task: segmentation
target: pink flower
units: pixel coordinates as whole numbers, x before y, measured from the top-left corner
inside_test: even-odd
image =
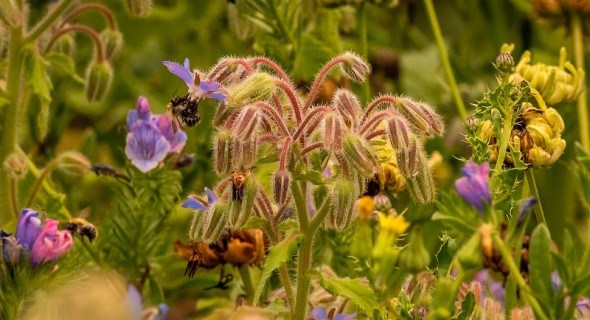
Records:
[[[66,253],[69,252],[72,246],[73,240],[71,233],[65,230],[61,231],[57,229],[58,221],[51,219],[46,219],[43,230],[34,243],[31,252],[31,259],[34,265],[44,262],[49,262],[54,260]]]

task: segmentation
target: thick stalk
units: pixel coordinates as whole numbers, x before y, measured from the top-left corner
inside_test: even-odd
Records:
[[[535,179],[533,170],[534,169],[530,168],[525,171],[525,177],[532,195],[537,199],[537,204],[533,207],[537,221],[540,225],[541,223],[547,225],[538,190]]]
[[[590,131],[588,107],[587,94],[584,90],[577,101],[578,121],[580,140],[586,150],[590,150]],[[572,12],[571,28],[574,45],[574,58],[577,67],[585,68],[584,55],[584,51],[583,28],[581,18],[579,12]]]
[[[245,293],[248,298],[248,299],[252,299],[254,296],[255,291],[252,280],[250,270],[248,265],[244,265],[239,268],[239,272],[244,286]]]
[[[432,1],[433,0],[424,0],[432,30],[433,31],[441,58],[441,61],[449,82],[449,86],[456,104],[457,109],[462,120],[465,121],[467,117],[467,112],[459,91],[456,81],[444,43],[440,27]]]

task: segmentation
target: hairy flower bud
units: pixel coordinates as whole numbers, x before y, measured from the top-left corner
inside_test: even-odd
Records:
[[[215,81],[224,86],[227,87],[231,86],[243,80],[247,75],[246,68],[239,63],[236,58],[223,58],[213,67],[212,67],[209,73],[209,79]]]
[[[271,96],[275,89],[273,78],[272,76],[266,73],[254,73],[239,83],[230,88],[227,97],[228,106],[231,108],[239,108],[251,104],[255,102],[268,100]]]
[[[17,5],[17,1],[13,0],[0,0],[0,20],[6,24],[10,27],[16,27],[22,24],[23,19],[21,11]]]
[[[90,173],[91,165],[90,161],[86,157],[80,153],[75,151],[68,151],[63,153],[58,156],[58,167],[68,173],[79,175],[84,175]]]
[[[374,155],[375,153],[371,145],[364,139],[356,134],[351,133],[344,136],[343,143],[344,158],[365,178],[371,178],[378,168],[378,164]]]
[[[383,194],[379,194],[374,197],[373,198],[375,205],[375,210],[381,212],[387,215],[392,207],[392,206],[391,202],[387,196]]]
[[[92,102],[96,102],[102,100],[106,95],[110,87],[112,81],[113,75],[113,71],[110,65],[107,61],[94,61],[90,63],[86,72],[85,85],[85,91],[88,101]]]
[[[132,15],[139,17],[147,17],[149,14],[151,8],[152,2],[151,0],[127,0],[127,5],[129,10]]]
[[[400,253],[399,259],[400,267],[409,271],[413,273],[417,273],[425,270],[430,263],[431,258],[429,253],[424,244],[422,234],[417,230],[412,230],[408,244]]]
[[[289,188],[291,181],[291,177],[288,171],[283,169],[278,169],[280,170],[276,171],[272,178],[272,182],[273,196],[275,201],[278,205],[282,205],[288,198],[289,192]]]
[[[385,123],[385,128],[387,136],[388,137],[392,147],[397,150],[405,149],[409,147],[410,142],[413,138],[413,134],[411,131],[410,126],[406,119],[400,114],[396,112],[394,116],[389,118]]]
[[[214,136],[213,141],[213,148],[214,168],[216,173],[220,175],[225,174],[229,172],[231,156],[231,146],[233,142],[233,139],[230,131],[221,127]]]
[[[196,210],[190,230],[191,241],[201,241],[208,244],[217,241],[220,237],[227,224],[229,208],[225,202],[218,200],[210,207],[206,211]]]
[[[344,120],[345,124],[350,128],[356,127],[358,121],[359,121],[362,111],[359,100],[350,90],[346,89],[338,89],[335,93],[333,99],[333,104]]]
[[[104,47],[104,53],[106,59],[111,61],[117,57],[120,52],[123,45],[123,38],[122,33],[117,30],[110,29],[106,29],[101,32],[100,36],[102,40]]]
[[[14,179],[19,179],[23,177],[28,172],[28,167],[27,160],[25,156],[18,153],[14,152],[7,157],[4,162],[4,168],[7,173]]]
[[[420,165],[422,165],[421,158],[423,152],[422,146],[419,140],[414,137],[413,136],[407,148],[402,149],[398,149],[396,153],[397,157],[398,166],[401,172],[406,178],[410,178],[414,176],[418,173]]]
[[[64,54],[71,58],[74,58],[76,51],[76,44],[74,36],[70,33],[67,33],[63,34],[57,38],[53,47],[53,50]]]
[[[245,107],[241,110],[232,126],[232,132],[233,136],[239,139],[244,140],[251,138],[255,132],[258,127],[260,120],[258,109],[254,105],[250,105]]]
[[[503,52],[498,55],[496,59],[495,66],[499,73],[508,74],[512,73],[512,70],[514,66],[514,60],[511,54],[509,53]]]
[[[432,107],[424,103],[411,100],[413,99],[399,97],[397,100],[396,105],[400,111],[413,126],[417,128],[417,132],[425,135],[429,137],[441,136],[444,131],[444,123],[441,117],[434,111]]]
[[[325,115],[323,121],[324,148],[333,152],[339,152],[342,148],[342,124],[338,115],[334,112],[330,112]]]
[[[334,183],[330,191],[330,196],[327,201],[331,201],[331,206],[330,211],[325,221],[326,228],[341,231],[347,228],[355,218],[353,207],[354,201],[358,198],[359,192],[353,181],[344,179],[337,179]]]
[[[425,154],[420,155],[420,171],[414,176],[408,179],[408,183],[410,194],[415,201],[422,203],[430,203],[435,200],[436,194],[436,190],[434,181],[430,167],[429,167],[427,158]]]
[[[237,189],[233,192],[240,192],[239,196],[231,200],[229,210],[229,215],[228,220],[230,228],[234,229],[238,229],[242,227],[253,212],[254,201],[256,198],[258,186],[254,176],[250,175],[244,180],[242,185],[238,187],[232,186]]]
[[[258,150],[257,137],[253,136],[246,140],[234,139],[231,152],[232,163],[234,168],[249,168],[253,166],[256,160],[257,150]]]
[[[370,68],[369,64],[356,54],[351,52],[345,52],[340,56],[344,61],[340,65],[340,69],[344,76],[353,81],[358,82],[363,82],[367,76],[370,72]]]

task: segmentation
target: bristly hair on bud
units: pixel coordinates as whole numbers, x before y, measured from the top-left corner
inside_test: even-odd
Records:
[[[368,63],[364,61],[361,57],[354,53],[349,51],[343,53],[340,57],[344,61],[340,64],[340,68],[343,75],[352,81],[359,82],[359,83],[364,82],[367,76],[370,72],[370,67]]]
[[[241,228],[246,222],[253,212],[254,202],[257,196],[258,186],[256,179],[253,175],[248,175],[240,188],[241,196],[236,199],[232,199],[230,203],[228,220],[230,228],[235,229]]]
[[[342,148],[342,133],[343,125],[341,122],[339,115],[334,112],[326,113],[322,122],[323,126],[322,127],[324,144],[324,148],[332,152],[339,152]]]
[[[259,113],[257,107],[253,105],[250,105],[243,108],[242,109],[235,120],[232,125],[232,134],[239,139],[246,140],[252,137],[258,127],[259,121],[260,120]]]
[[[435,200],[436,194],[436,189],[434,180],[432,174],[431,169],[428,164],[428,160],[426,155],[422,148],[420,148],[419,157],[419,170],[416,175],[407,178],[409,188],[411,196],[414,200],[425,204],[430,203]]]
[[[213,140],[213,148],[214,168],[217,174],[225,174],[229,172],[230,165],[231,161],[231,147],[233,143],[233,139],[232,135],[230,131],[226,129],[221,127],[214,135]]]
[[[441,136],[444,132],[445,127],[441,116],[434,111],[432,107],[424,103],[415,101],[406,97],[398,97],[396,105],[400,111],[417,130],[419,132],[430,138],[437,136]]]
[[[291,177],[288,171],[284,169],[278,169],[273,175],[272,180],[272,184],[273,196],[275,201],[278,205],[282,205],[288,199],[290,183],[291,183]]]
[[[253,166],[256,161],[256,157],[258,149],[257,136],[253,136],[248,139],[244,140],[238,139],[234,139],[231,149],[231,161],[235,169],[245,168],[249,168]]]
[[[411,140],[415,139],[414,135],[410,129],[410,125],[406,119],[401,114],[396,111],[392,111],[392,115],[385,123],[386,134],[391,144],[396,150],[400,150],[408,148],[410,145]]]
[[[127,5],[129,10],[132,15],[139,17],[147,17],[149,14],[152,4],[152,0],[127,0]]]
[[[227,98],[228,106],[231,108],[238,108],[260,101],[265,101],[270,98],[275,89],[275,82],[272,76],[266,73],[256,72],[249,76],[241,82],[228,89],[229,92]]]
[[[100,36],[102,40],[104,45],[104,49],[105,59],[109,60],[111,61],[117,57],[120,52],[123,45],[123,38],[122,33],[117,30],[110,29],[106,29],[101,32]]]
[[[111,85],[112,80],[113,76],[113,71],[111,66],[106,60],[100,61],[95,60],[90,63],[86,72],[85,83],[85,91],[88,101],[93,102],[97,102],[102,100],[106,95]]]
[[[91,164],[89,160],[82,154],[78,152],[74,151],[68,151],[63,153],[58,156],[58,167],[68,173],[79,175],[87,174],[91,172]]]
[[[335,93],[333,99],[333,104],[335,108],[341,115],[346,125],[350,128],[354,128],[356,127],[362,113],[361,105],[356,95],[347,89],[338,89]]]
[[[414,177],[418,172],[421,165],[426,165],[426,162],[422,163],[421,155],[424,153],[420,141],[415,137],[413,135],[407,148],[398,149],[396,151],[398,166],[402,174],[408,179]]]
[[[238,62],[239,58],[231,57],[226,57],[219,60],[217,64],[211,68],[208,74],[209,79],[217,82],[225,87],[229,87],[243,80],[247,77],[249,73],[245,66]]]
[[[371,145],[363,138],[356,134],[350,133],[343,137],[343,153],[344,157],[358,172],[362,176],[366,178],[371,178],[378,169],[379,165],[375,157],[375,153]]]
[[[329,196],[325,201],[331,201],[331,208],[325,223],[326,228],[341,231],[348,227],[356,217],[356,213],[353,209],[354,204],[360,193],[356,184],[351,180],[341,178],[335,181],[330,191]]]

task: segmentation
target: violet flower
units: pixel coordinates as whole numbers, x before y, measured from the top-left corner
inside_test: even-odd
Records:
[[[41,222],[38,212],[30,209],[22,210],[18,220],[16,233],[15,236],[18,242],[24,247],[30,249],[32,248],[34,243],[42,231]]]
[[[184,81],[188,88],[188,93],[193,99],[200,100],[206,97],[214,100],[221,101],[226,100],[226,95],[221,91],[218,83],[214,81],[201,79],[201,77],[197,72],[193,73],[190,68],[190,63],[188,58],[185,58],[183,66],[172,61],[163,61],[163,63],[171,73],[175,75]]]
[[[462,170],[463,176],[455,181],[455,185],[456,189],[459,194],[465,201],[474,206],[480,211],[484,211],[484,204],[492,202],[489,187],[489,171],[490,169],[488,161],[478,166],[471,160],[467,162]]]
[[[43,262],[49,262],[54,260],[66,253],[70,251],[73,241],[72,234],[66,230],[59,231],[57,227],[58,225],[58,221],[51,219],[46,219],[45,224],[41,233],[37,238],[32,247],[30,253],[33,266]]]
[[[149,122],[143,121],[137,121],[132,125],[129,133],[127,134],[125,151],[126,155],[139,170],[145,173],[155,168],[166,156],[171,147],[165,136],[160,131],[157,126]]]
[[[187,140],[187,136],[185,132],[180,130],[175,133],[170,118],[166,115],[156,115],[151,117],[151,122],[156,125],[162,134],[166,139],[170,145],[170,152],[180,153],[185,145]]]
[[[207,196],[207,205],[204,204],[200,201],[192,197],[189,197],[182,205],[183,208],[190,208],[203,211],[207,211],[217,200],[217,197],[212,190],[206,187],[205,188],[205,192]]]
[[[324,307],[317,307],[310,311],[310,317],[315,320],[330,320],[330,318],[328,318],[328,313]],[[352,313],[354,314],[335,314],[331,320],[349,320],[356,319],[356,313]]]
[[[489,269],[485,269],[478,272],[475,276],[473,280],[479,282],[484,288],[487,286],[490,292],[497,301],[504,303],[505,299],[505,289],[503,283],[494,279],[490,274]]]
[[[151,117],[151,113],[148,99],[144,96],[140,96],[137,101],[136,106],[136,110],[129,110],[127,117],[127,125],[128,129],[136,122],[140,120],[146,121],[150,121]]]

